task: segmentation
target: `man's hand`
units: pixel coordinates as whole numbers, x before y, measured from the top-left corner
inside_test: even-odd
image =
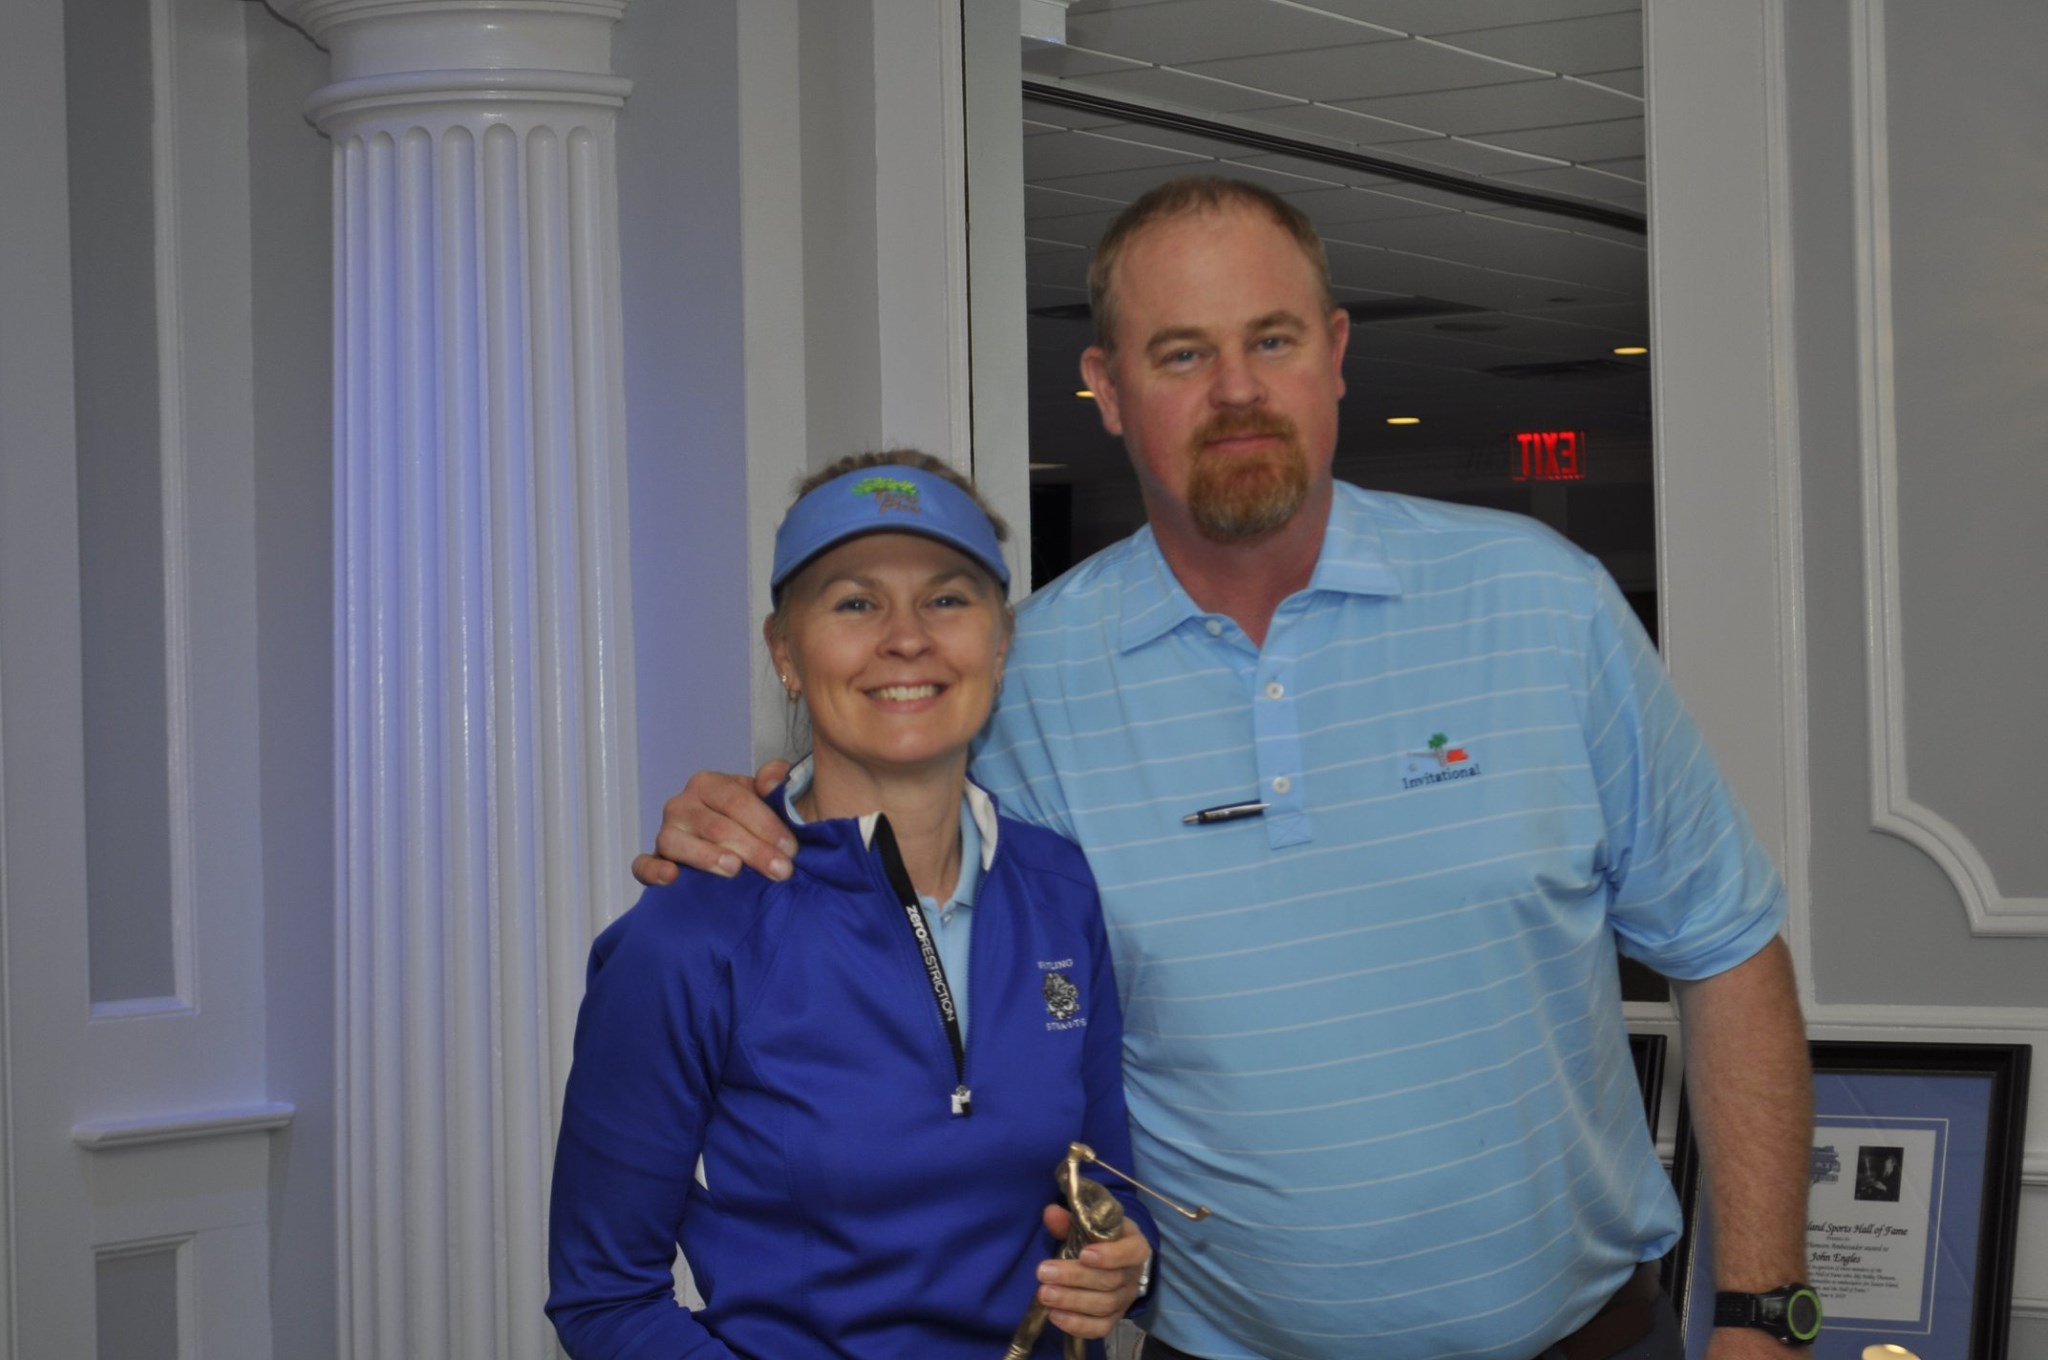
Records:
[[[654,853],[640,855],[633,861],[632,872],[641,883],[655,887],[674,881],[680,865],[732,878],[745,865],[774,880],[788,879],[797,845],[788,828],[762,800],[785,778],[790,763],[777,760],[764,764],[751,782],[743,775],[701,771],[692,776],[683,791],[666,801]]]
[[[1126,1219],[1115,1239],[1086,1245],[1077,1261],[1050,1259],[1038,1266],[1038,1301],[1047,1308],[1049,1322],[1070,1335],[1090,1339],[1104,1338],[1136,1300],[1142,1270],[1151,1253],[1150,1245],[1136,1227]],[[1048,1205],[1043,1218],[1047,1231],[1064,1242],[1071,1226],[1071,1213],[1061,1205]]]

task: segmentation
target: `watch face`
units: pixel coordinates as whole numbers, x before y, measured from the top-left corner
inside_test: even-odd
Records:
[[[1786,1300],[1784,1320],[1786,1330],[1794,1341],[1804,1343],[1812,1341],[1821,1330],[1822,1310],[1820,1301],[1813,1289],[1801,1287],[1792,1292]]]

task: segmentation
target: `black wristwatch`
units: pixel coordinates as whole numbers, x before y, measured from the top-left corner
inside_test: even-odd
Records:
[[[1819,1295],[1808,1285],[1795,1281],[1764,1293],[1716,1292],[1713,1324],[1717,1327],[1752,1327],[1767,1331],[1785,1345],[1803,1347],[1811,1345],[1822,1329],[1823,1311]]]

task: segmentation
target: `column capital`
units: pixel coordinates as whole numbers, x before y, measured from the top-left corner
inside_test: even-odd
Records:
[[[271,8],[330,52],[332,82],[308,99],[307,115],[328,134],[364,115],[430,106],[501,106],[508,103],[620,107],[631,83],[611,72],[611,32],[630,0],[267,0]]]

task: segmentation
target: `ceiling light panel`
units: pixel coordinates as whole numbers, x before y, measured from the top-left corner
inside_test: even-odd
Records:
[[[1556,160],[1503,149],[1474,140],[1459,138],[1438,138],[1433,140],[1410,142],[1380,148],[1377,153],[1390,160],[1414,162],[1421,165],[1481,176],[1551,167],[1560,163]]]
[[[1407,187],[1395,192],[1345,188],[1324,189],[1288,195],[1289,201],[1308,215],[1319,230],[1328,233],[1347,226],[1392,219],[1421,217],[1440,218],[1451,214],[1457,210],[1439,204],[1424,202],[1410,195]]]
[[[1426,93],[1341,101],[1338,106],[1397,121],[1430,127],[1448,134],[1484,138],[1484,134],[1581,122],[1598,122],[1642,115],[1642,100],[1575,81],[1551,78],[1485,87],[1474,90],[1442,90]]]
[[[1070,11],[1068,25],[1068,43],[1158,65],[1184,66],[1203,61],[1285,52],[1301,52],[1396,39],[1401,35],[1307,8],[1264,0],[1175,0],[1139,10]]]
[[[1641,13],[1633,11],[1599,16],[1557,20],[1461,33],[1438,38],[1456,48],[1563,74],[1578,74],[1641,66],[1643,50]]]
[[[1412,39],[1267,56],[1241,57],[1202,63],[1192,69],[1204,74],[1313,101],[1336,102],[1365,95],[1395,95],[1435,90],[1464,89],[1531,79],[1545,74],[1483,56]]]
[[[1245,121],[1273,127],[1288,135],[1300,135],[1329,140],[1345,146],[1370,147],[1442,136],[1436,131],[1321,104],[1288,104],[1280,107],[1250,109],[1242,115]]]
[[[1493,133],[1483,138],[1487,144],[1510,150],[1576,163],[1640,155],[1644,146],[1644,123],[1640,116],[1601,122]]]
[[[1574,78],[1596,85],[1632,95],[1639,99],[1644,96],[1644,79],[1640,65],[1623,69],[1581,75]]]
[[[1286,101],[1274,92],[1256,89],[1173,68],[1145,67],[1089,76],[1083,83],[1084,88],[1114,97],[1160,102],[1198,111],[1228,113],[1267,108]]]
[[[1023,170],[1027,179],[1041,182],[1051,175],[1066,179],[1089,174],[1173,165],[1193,167],[1211,162],[1214,157],[1094,133],[1072,132],[1030,139],[1023,146]]]
[[[1646,201],[1646,188],[1642,181],[1588,167],[1568,166],[1544,170],[1512,173],[1496,176],[1500,181],[1641,210]]]
[[[1420,35],[1431,35],[1627,11],[1640,11],[1640,5],[1626,0],[1458,0],[1457,4],[1436,0],[1312,0],[1316,8],[1355,19]]]

